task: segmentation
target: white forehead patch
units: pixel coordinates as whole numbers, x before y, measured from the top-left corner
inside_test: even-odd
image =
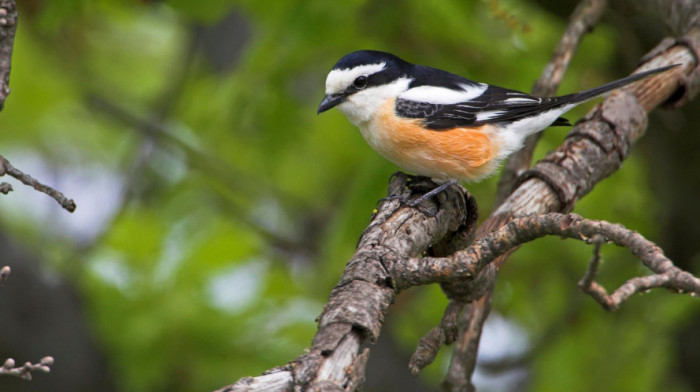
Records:
[[[326,94],[329,95],[344,92],[352,83],[356,78],[362,75],[370,75],[382,71],[386,66],[386,62],[380,62],[382,63],[363,65],[358,66],[348,69],[340,69],[332,70],[328,75],[326,81]]]
[[[433,86],[419,86],[408,90],[399,96],[400,99],[436,104],[453,104],[466,102],[482,95],[489,86],[480,83],[475,85],[461,84],[459,90],[454,90],[449,88]]]

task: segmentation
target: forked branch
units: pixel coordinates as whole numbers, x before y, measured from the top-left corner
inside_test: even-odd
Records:
[[[475,241],[472,246],[449,257],[437,258],[430,257],[410,258],[399,260],[394,265],[390,275],[395,276],[397,288],[402,289],[411,286],[455,281],[476,276],[481,270],[498,257],[527,242],[546,236],[557,236],[580,240],[590,243],[610,242],[629,249],[654,275],[631,279],[614,291],[611,296],[605,296],[606,309],[613,310],[635,293],[653,288],[662,287],[681,292],[700,294],[700,280],[691,274],[676,267],[664,254],[661,248],[638,233],[619,224],[585,219],[575,214],[550,213],[515,218],[494,232],[488,234]],[[599,295],[602,288],[593,281],[599,258],[594,257],[582,282],[585,292],[593,291]]]
[[[32,372],[38,372],[49,373],[51,367],[54,363],[53,357],[48,356],[41,359],[39,363],[33,364],[31,362],[27,362],[20,366],[16,366],[14,359],[8,358],[0,368],[0,375],[9,375],[18,377],[24,380],[30,381],[32,378]]]

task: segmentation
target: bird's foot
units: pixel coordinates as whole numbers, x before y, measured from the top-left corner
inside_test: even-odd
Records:
[[[406,181],[411,183],[409,186],[413,185],[412,190],[421,188],[430,190],[418,197],[413,199],[410,198],[410,195],[400,194],[391,195],[384,198],[380,199],[380,203],[385,201],[398,200],[401,204],[411,208],[415,208],[424,214],[435,218],[436,213],[421,205],[423,202],[443,192],[451,186],[457,184],[458,180],[453,179],[443,183],[431,189],[430,184],[435,184],[432,180],[427,177],[421,176],[411,176],[409,175]],[[392,179],[396,174],[396,172],[392,177]]]

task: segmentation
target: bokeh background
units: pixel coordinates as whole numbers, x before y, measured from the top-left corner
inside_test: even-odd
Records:
[[[39,374],[30,382],[0,377],[1,391],[207,391],[290,361],[310,345],[317,317],[396,168],[368,148],[357,130],[336,110],[316,116],[327,72],[341,55],[363,48],[391,51],[410,61],[446,69],[480,81],[529,91],[563,32],[576,1],[545,0],[401,1],[244,1],[21,0],[11,79],[12,91],[0,116],[0,153],[17,167],[75,198],[77,211],[70,215],[48,197],[12,180],[15,192],[0,196],[0,263],[14,270],[0,290],[0,357],[14,357],[19,363],[51,355],[57,360],[51,374]],[[700,391],[700,303],[695,299],[658,290],[635,298],[611,315],[575,288],[592,252],[586,245],[550,237],[522,247],[502,270],[482,346],[475,382],[482,391]],[[587,217],[621,222],[662,245],[679,266],[699,274],[700,168],[697,102],[691,102],[684,110],[654,113],[647,134],[618,173],[601,183],[574,211]],[[450,347],[418,378],[409,376],[405,366],[418,339],[438,322],[446,301],[436,285],[401,292],[371,353],[366,391],[436,391],[449,361]],[[558,92],[569,93],[624,76],[665,35],[660,21],[610,10],[577,52]],[[600,281],[611,286],[646,271],[626,251],[606,245]],[[486,217],[491,208],[497,178],[469,186]],[[548,129],[537,151],[538,158],[561,142],[567,129]],[[593,104],[568,114],[574,122]]]

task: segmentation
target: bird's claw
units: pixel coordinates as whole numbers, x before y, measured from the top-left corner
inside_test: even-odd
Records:
[[[392,195],[380,199],[378,203],[382,203],[387,201],[398,200],[401,205],[418,210],[420,212],[430,217],[434,218],[436,217],[436,213],[425,207],[421,203],[425,200],[422,196],[414,199],[410,199],[409,196],[402,194],[398,194]]]

